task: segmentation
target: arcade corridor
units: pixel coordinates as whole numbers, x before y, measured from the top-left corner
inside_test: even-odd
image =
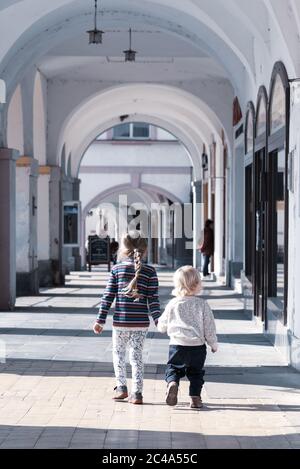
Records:
[[[9,316],[0,313],[1,335],[7,343],[7,362],[1,365],[0,404],[0,448],[237,448],[300,448],[300,410],[297,390],[300,385],[300,375],[287,366],[275,349],[244,314],[241,297],[219,283],[206,281],[204,294],[213,309],[216,320],[220,350],[216,355],[208,354],[204,392],[205,407],[200,413],[187,408],[187,380],[182,383],[178,405],[171,410],[164,403],[165,384],[163,376],[168,344],[167,337],[157,333],[152,324],[145,347],[145,405],[140,409],[125,402],[113,403],[111,395],[114,384],[111,356],[111,317],[104,333],[99,337],[93,335],[91,328],[99,302],[99,292],[104,288],[107,273],[101,269],[91,273],[73,272],[67,279],[65,288],[43,289],[39,296],[18,298],[16,311]],[[161,271],[159,276],[162,305],[169,298],[171,287],[171,272]],[[121,436],[126,431],[126,442]]]
[[[131,434],[126,444],[131,447],[159,447],[300,448],[299,418],[300,352],[300,0],[0,0],[0,448],[35,447],[120,447],[125,429]],[[146,377],[145,406],[138,409],[112,401],[111,322],[100,338],[91,331],[107,277],[106,267],[117,260],[117,250],[123,235],[133,229],[139,229],[148,243],[145,260],[159,271],[162,306],[170,299],[171,275],[180,266],[191,265],[205,276],[204,260],[210,271],[204,283],[205,294],[215,314],[221,351],[208,357],[203,413],[189,412],[185,395],[187,383],[182,384],[179,407],[165,408],[163,373],[169,341],[152,327],[145,348]],[[209,249],[203,249],[205,227],[211,227]]]

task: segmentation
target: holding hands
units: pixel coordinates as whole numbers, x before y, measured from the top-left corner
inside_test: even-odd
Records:
[[[100,324],[96,322],[93,327],[93,330],[95,334],[101,334],[103,330],[103,326]]]

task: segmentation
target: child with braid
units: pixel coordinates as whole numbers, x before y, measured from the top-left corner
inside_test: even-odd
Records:
[[[118,256],[119,263],[113,267],[108,283],[102,298],[99,312],[94,327],[94,332],[99,335],[102,331],[112,302],[116,299],[116,305],[113,317],[113,363],[117,384],[114,397],[115,400],[122,400],[128,397],[126,373],[126,348],[129,344],[129,356],[132,369],[132,392],[128,400],[133,404],[143,404],[143,348],[149,325],[149,312],[156,325],[160,316],[160,307],[158,295],[158,281],[155,269],[141,261],[147,252],[147,241],[137,230],[123,235]]]

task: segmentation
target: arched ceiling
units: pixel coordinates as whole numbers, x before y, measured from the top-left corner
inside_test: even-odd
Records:
[[[62,127],[57,149],[57,155],[59,159],[64,147],[67,155],[72,154],[71,166],[72,170],[72,175],[76,176],[82,156],[90,143],[102,132],[119,123],[121,115],[128,115],[127,121],[144,121],[162,127],[174,134],[186,147],[191,158],[195,174],[199,178],[201,173],[200,160],[203,144],[209,145],[212,135],[220,139],[222,126],[217,117],[201,100],[190,94],[179,89],[164,85],[144,84],[128,84],[118,86],[97,94],[87,100],[75,109],[68,117]]]
[[[86,31],[93,26],[93,0],[1,0],[0,5],[0,77],[5,80],[8,101],[26,73],[29,77],[36,67],[50,83],[79,82],[91,97],[96,91],[126,83],[150,83],[170,85],[188,91],[208,105],[202,113],[187,110],[176,102],[168,102],[168,109],[159,113],[154,98],[152,105],[148,102],[147,114],[133,102],[127,102],[127,109],[119,101],[119,109],[112,110],[104,108],[107,115],[106,122],[102,120],[96,125],[96,116],[90,113],[89,118],[93,117],[94,128],[89,127],[85,140],[78,131],[71,145],[69,136],[59,142],[60,148],[66,143],[67,155],[72,154],[73,174],[81,153],[97,133],[107,129],[102,126],[115,125],[122,110],[135,116],[145,116],[148,122],[163,126],[177,135],[196,158],[194,149],[211,140],[211,134],[220,131],[221,126],[229,136],[231,124],[231,105],[234,95],[238,95],[242,110],[250,99],[255,101],[258,88],[262,84],[268,87],[273,65],[277,60],[283,60],[290,76],[300,74],[299,47],[300,21],[300,6],[298,0],[127,0],[100,0],[99,27],[105,31],[103,45],[89,46]],[[59,129],[63,122],[71,123],[75,113],[60,102],[50,117],[50,128],[56,120],[58,130],[50,134],[49,140],[57,141]],[[128,45],[127,31],[130,26],[134,32],[134,47],[139,51],[136,64],[123,62],[122,52]],[[85,110],[87,95],[82,91],[77,100],[68,98],[73,108]],[[0,119],[4,123],[0,129],[1,141],[5,142],[5,112],[0,106]],[[56,156],[53,144],[48,142],[47,159],[54,160]]]
[[[245,89],[257,86],[257,79],[260,71],[260,62],[270,69],[274,60],[272,56],[272,37],[276,34],[281,41],[281,48],[286,54],[287,66],[293,66],[293,55],[286,46],[296,38],[298,31],[297,16],[289,20],[293,27],[286,31],[281,22],[283,3],[287,3],[299,14],[299,7],[294,0],[254,0],[250,2],[238,0],[138,0],[102,0],[101,7],[103,14],[100,25],[105,30],[121,29],[121,33],[130,25],[136,28],[155,28],[162,33],[178,38],[192,46],[193,54],[197,48],[210,59],[212,68],[219,73],[223,73],[223,78],[229,78],[243,103]],[[0,27],[1,33],[0,56],[0,73],[7,82],[9,91],[16,85],[27,64],[38,63],[52,49],[70,40],[76,42],[92,24],[93,2],[88,0],[52,0],[48,3],[37,0],[3,0],[0,7]],[[48,69],[52,67],[51,74],[57,63],[52,57],[52,65],[48,63]],[[258,62],[256,55],[264,60]],[[103,45],[109,38],[109,31]],[[288,15],[287,7],[284,15]],[[42,62],[46,70],[47,65]]]

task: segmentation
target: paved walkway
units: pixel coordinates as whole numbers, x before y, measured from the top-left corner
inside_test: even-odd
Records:
[[[145,349],[145,406],[133,406],[126,402],[116,403],[111,399],[114,382],[111,360],[111,317],[104,332],[100,337],[92,334],[91,329],[107,276],[106,272],[74,273],[69,276],[65,288],[43,289],[39,296],[18,298],[16,311],[12,313],[0,313],[0,350],[6,347],[6,362],[0,365],[0,448],[300,448],[300,374],[289,368],[278,353],[243,313],[241,297],[217,283],[205,282],[205,293],[215,315],[220,346],[218,354],[208,354],[204,393],[205,408],[198,412],[188,408],[188,381],[182,383],[178,407],[170,408],[164,404],[165,385],[163,376],[169,341],[151,327]],[[163,271],[159,274],[162,305],[170,298],[171,274]]]

